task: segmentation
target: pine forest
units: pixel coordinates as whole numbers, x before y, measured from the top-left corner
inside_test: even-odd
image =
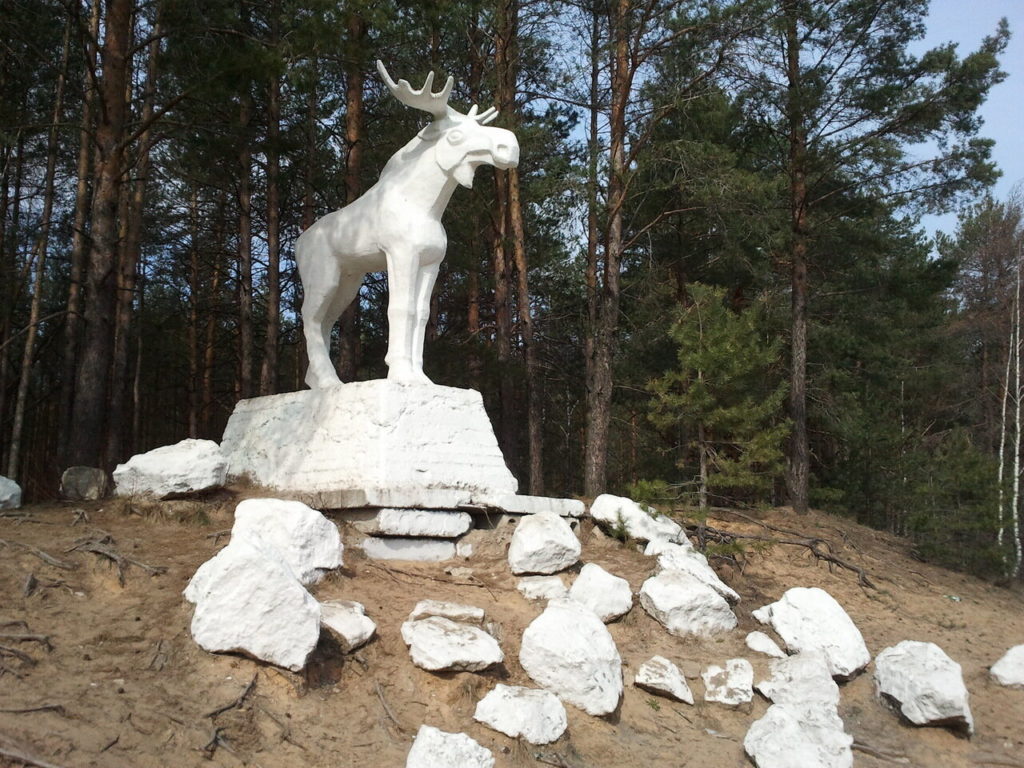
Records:
[[[480,168],[471,189],[458,188],[444,220],[449,240],[427,324],[425,371],[436,384],[480,389],[504,454],[524,493],[591,497],[607,491],[701,515],[714,507],[790,506],[795,517],[813,507],[910,538],[919,557],[996,580],[1021,579],[1021,271],[1024,194],[996,200],[989,191],[999,173],[978,110],[998,82],[1010,30],[1004,19],[967,51],[950,44],[923,50],[927,0],[440,0],[406,3],[377,0],[0,0],[0,473],[20,482],[28,501],[54,498],[62,469],[75,464],[111,468],[136,453],[193,436],[217,440],[240,398],[302,390],[306,363],[293,244],[313,220],[354,200],[376,180],[386,160],[424,125],[428,116],[397,103],[376,72],[378,58],[395,79],[454,78],[453,107],[500,110],[495,125],[514,131],[522,151],[517,169]],[[333,333],[332,354],[343,382],[385,376],[387,279],[371,274]],[[955,232],[928,237],[920,216],[959,210]]]

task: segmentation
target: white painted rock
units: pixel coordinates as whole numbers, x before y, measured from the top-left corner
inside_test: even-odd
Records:
[[[1024,644],[1011,647],[990,669],[990,673],[994,680],[1001,685],[1016,688],[1024,688]]]
[[[449,733],[427,725],[421,725],[406,761],[406,768],[484,768],[494,768],[495,762],[492,753],[467,735],[460,733]]]
[[[343,651],[348,652],[352,651],[369,641],[376,631],[376,624],[366,615],[364,606],[360,603],[353,601],[330,601],[321,604],[321,625],[333,632],[338,639]]]
[[[547,600],[568,597],[568,591],[563,580],[560,575],[551,575],[547,576],[526,576],[519,579],[517,585],[517,590],[525,597],[530,600]]]
[[[612,530],[622,527],[627,536],[638,541],[650,541],[660,539],[673,541],[685,538],[681,526],[666,516],[660,515],[650,507],[644,508],[629,498],[603,494],[595,499],[590,508],[590,516]]]
[[[472,516],[467,512],[412,509],[383,508],[379,511],[374,522],[375,533],[387,536],[425,537],[432,538],[456,538],[467,532],[472,526]]]
[[[853,739],[846,731],[837,710],[840,694],[824,655],[820,651],[808,650],[793,656],[771,661],[771,678],[757,683],[757,690],[773,702],[763,718],[752,725],[744,741],[744,747],[759,768],[803,768],[807,766],[822,766],[826,768],[851,768],[853,761],[851,748]]]
[[[544,612],[533,621],[523,633],[519,658],[521,666],[536,683],[554,693],[561,699],[592,715],[605,715],[615,710],[622,694],[621,658],[608,630],[592,611],[571,599],[556,599],[549,602]]]
[[[456,545],[450,541],[438,539],[396,538],[388,538],[369,536],[362,543],[362,547],[367,557],[377,560],[400,560],[430,562],[438,562],[453,558],[456,553]]]
[[[22,491],[19,485],[14,481],[4,476],[0,476],[0,509],[16,509],[21,507]]]
[[[737,620],[725,599],[711,588],[688,573],[670,570],[665,570],[646,580],[640,589],[640,601],[646,611],[663,625],[670,633],[684,637],[690,635],[709,636],[735,628]]]
[[[631,609],[633,599],[630,585],[625,579],[612,575],[596,564],[589,563],[584,566],[569,591],[569,597],[588,607],[604,622],[609,622],[622,616]]]
[[[753,697],[753,668],[749,661],[743,658],[734,658],[726,661],[725,669],[716,665],[711,665],[701,674],[705,687],[704,700],[719,703],[733,708],[750,702]]]
[[[232,543],[240,537],[276,551],[305,586],[320,580],[326,571],[340,567],[343,563],[343,544],[337,526],[321,513],[300,502],[267,498],[245,499],[237,505],[232,530]]]
[[[674,663],[662,656],[654,656],[640,666],[634,679],[634,685],[656,694],[666,696],[692,705],[694,702],[693,695],[681,672]]]
[[[294,671],[302,669],[319,638],[321,613],[319,604],[305,589],[285,564],[248,542],[238,541],[225,548],[204,566],[208,566],[206,576],[194,595],[196,606],[191,625],[192,636],[201,647],[212,652],[237,651]]]
[[[503,661],[504,655],[496,640],[478,627],[456,622],[442,617],[431,617],[403,623],[401,629],[403,640],[410,648],[410,656],[416,665],[429,671],[453,670],[458,671],[479,671]]]
[[[819,650],[826,656],[832,676],[847,680],[863,669],[871,659],[860,632],[847,614],[835,599],[821,588],[790,588],[780,600],[757,609],[752,615],[762,623],[769,624],[786,644],[788,652],[795,653],[811,650]]]
[[[442,617],[458,622],[465,622],[479,624],[483,621],[485,614],[484,610],[477,607],[461,604],[428,599],[418,602],[408,617],[409,622],[432,616]]]
[[[532,744],[546,744],[557,740],[567,728],[567,716],[561,701],[550,691],[499,684],[477,704],[473,719],[513,738],[522,738]]]
[[[834,712],[793,709],[785,705],[773,704],[762,717],[751,725],[744,739],[744,749],[758,768],[853,768],[852,744],[854,738],[844,732],[842,722]]]
[[[965,730],[969,736],[973,731],[973,720],[969,705],[969,695],[962,677],[961,667],[934,643],[906,640],[879,653],[875,660],[874,678],[877,693],[893,703],[910,722],[919,725],[948,726]]]
[[[223,486],[226,478],[227,463],[217,443],[209,440],[185,439],[176,444],[160,447],[144,453],[132,456],[126,463],[118,464],[113,473],[116,496],[148,495],[158,498],[203,491]]]
[[[758,631],[753,631],[748,633],[745,639],[745,644],[752,650],[776,658],[787,658],[786,653],[782,651],[774,640],[765,633]]]
[[[771,676],[766,680],[757,683],[756,689],[773,703],[787,706],[793,709],[803,708],[820,711],[835,711],[838,706],[840,694],[838,686],[832,678],[825,656],[817,651],[807,651],[794,655],[771,661],[770,666]]]
[[[102,499],[107,493],[109,482],[109,475],[101,468],[81,466],[70,466],[62,474],[60,483],[59,494],[62,499],[73,501],[92,501]]]
[[[694,550],[691,545],[681,545],[658,541],[647,545],[645,554],[657,552],[659,568],[663,570],[674,570],[686,572],[693,576],[713,589],[728,601],[734,604],[740,601],[740,595],[723,582],[712,568],[703,554]]]
[[[552,574],[570,567],[578,561],[581,551],[581,545],[567,521],[554,513],[540,513],[523,518],[514,531],[508,551],[508,561],[513,574]]]

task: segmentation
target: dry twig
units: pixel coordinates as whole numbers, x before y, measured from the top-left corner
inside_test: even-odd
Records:
[[[884,751],[858,741],[854,741],[851,748],[880,759],[895,763],[906,764],[911,761],[903,754],[892,753]]]
[[[31,666],[33,666],[38,662],[27,654],[19,650],[5,646],[0,645],[0,657],[7,656],[16,658],[25,663]]]
[[[31,766],[38,768],[62,768],[62,767],[38,757],[33,756],[8,744],[0,745],[0,756]]]
[[[400,733],[406,733],[406,729],[399,721],[385,698],[380,682],[379,681],[375,683],[375,692],[382,705],[384,711],[387,716],[396,727]]]
[[[30,545],[19,542],[4,540],[0,540],[0,546],[13,547],[18,547],[35,556],[47,564],[65,570],[73,570],[77,568],[76,564],[68,561],[62,560],[47,553],[42,550]]]
[[[19,642],[35,642],[43,645],[48,652],[53,650],[49,636],[40,634],[20,633],[0,633],[0,640]]]
[[[207,713],[205,717],[213,718],[233,708],[240,708],[245,702],[254,689],[257,681],[258,671],[249,683],[239,696],[231,702]]]
[[[133,565],[145,571],[151,575],[158,575],[166,572],[167,568],[163,566],[153,566],[134,559],[123,554],[114,549],[114,539],[110,534],[101,531],[102,536],[98,537],[94,536],[78,539],[73,546],[65,551],[83,551],[92,553],[109,560],[117,566],[120,586],[125,586],[125,571],[129,565]]]
[[[0,713],[17,714],[25,714],[30,713],[52,711],[62,716],[66,716],[66,712],[61,704],[45,704],[24,708],[10,708],[0,709]]]

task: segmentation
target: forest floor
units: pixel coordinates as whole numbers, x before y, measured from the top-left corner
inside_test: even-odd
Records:
[[[609,628],[624,661],[625,692],[620,708],[611,716],[595,719],[568,705],[569,731],[553,744],[538,748],[506,737],[472,720],[475,703],[497,682],[532,685],[518,663],[518,640],[544,606],[521,597],[504,559],[511,528],[473,532],[476,549],[469,560],[439,564],[379,563],[363,558],[354,529],[344,524],[345,567],[311,589],[318,598],[360,600],[379,628],[371,643],[347,657],[330,641],[323,639],[306,671],[297,675],[240,656],[207,654],[188,634],[192,608],[180,595],[195,569],[226,543],[236,496],[227,492],[218,498],[131,505],[123,501],[27,507],[0,521],[0,752],[0,766],[222,766],[401,767],[421,723],[467,733],[494,753],[499,767],[750,766],[741,745],[747,728],[769,705],[758,696],[745,711],[704,702],[699,669],[740,655],[751,660],[758,680],[767,672],[768,659],[745,648],[744,634],[760,627],[750,613],[794,586],[821,586],[839,601],[858,625],[872,654],[905,639],[932,640],[962,665],[977,728],[970,740],[939,728],[917,728],[903,723],[874,697],[871,668],[842,687],[840,713],[854,739],[857,766],[1024,766],[1024,691],[1002,688],[991,681],[987,669],[1012,645],[1024,642],[1024,595],[913,560],[905,542],[844,520],[815,513],[798,519],[783,508],[757,514],[762,521],[828,540],[841,558],[864,569],[876,588],[859,585],[857,575],[815,559],[806,548],[780,545],[746,555],[743,567],[717,562],[719,575],[741,594],[738,630],[708,641],[670,637],[639,605]],[[481,606],[498,626],[506,660],[501,668],[483,673],[431,674],[412,665],[398,629],[414,604],[427,597]],[[653,571],[653,560],[582,523],[583,558],[627,579],[635,591]],[[684,670],[698,703],[693,707],[659,698],[630,685],[637,666],[656,653],[672,659]],[[773,535],[756,522],[721,511],[708,524],[731,531]],[[108,555],[124,556],[123,584]]]

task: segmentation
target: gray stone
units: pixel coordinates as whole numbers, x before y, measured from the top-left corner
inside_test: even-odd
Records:
[[[366,615],[364,606],[360,603],[353,601],[329,601],[321,604],[321,625],[332,631],[338,639],[343,651],[348,652],[355,650],[370,640],[376,631],[376,624]]]
[[[398,509],[389,507],[380,510],[372,524],[372,533],[384,536],[395,536],[441,538],[456,538],[467,532],[472,526],[472,517],[468,512],[412,509]]]
[[[749,661],[743,658],[734,658],[726,661],[725,669],[716,665],[710,665],[701,676],[705,686],[705,700],[722,704],[731,707],[737,707],[751,702],[753,697],[753,668]]]
[[[1024,643],[1011,648],[991,667],[990,672],[993,679],[1001,685],[1016,688],[1024,688]]]
[[[568,568],[578,561],[581,551],[581,546],[570,526],[563,518],[552,513],[542,513],[523,517],[513,533],[508,552],[508,561],[513,574],[551,574]]]
[[[524,576],[517,581],[517,590],[525,597],[530,600],[548,600],[568,597],[568,591],[562,576],[556,574],[545,576]]]
[[[123,464],[118,464],[113,473],[116,496],[148,496],[163,498],[200,492],[221,487],[225,484],[227,464],[219,446],[210,440],[185,439],[175,444],[157,448],[142,454],[136,454]]]
[[[595,499],[590,508],[590,514],[592,518],[613,530],[620,527],[629,538],[641,541],[650,541],[660,539],[674,541],[684,537],[681,526],[670,518],[660,515],[650,507],[645,508],[627,497],[619,497],[608,494],[602,494]]]
[[[750,649],[774,658],[782,659],[787,657],[786,653],[781,650],[776,642],[765,633],[758,631],[753,631],[748,633],[745,639],[745,643]]]
[[[710,636],[736,628],[737,620],[725,599],[717,592],[688,573],[679,571],[665,570],[646,580],[640,589],[640,601],[646,611],[663,625],[670,633],[683,637],[691,635]]]
[[[630,586],[625,579],[612,575],[595,563],[585,564],[568,593],[571,598],[587,606],[603,621],[607,623],[624,615],[631,609],[633,598]]]
[[[408,617],[408,621],[413,621],[431,616],[436,616],[449,619],[453,621],[482,624],[485,614],[484,610],[478,607],[455,603],[427,599],[418,602]]]
[[[15,509],[20,508],[21,504],[22,492],[20,486],[14,481],[4,476],[0,476],[0,509]]]
[[[59,493],[61,498],[70,501],[93,501],[101,499],[106,496],[109,484],[109,475],[102,469],[93,467],[73,466],[67,468],[62,474]]]
[[[669,660],[661,656],[654,656],[640,666],[634,679],[634,685],[656,694],[668,697],[692,705],[694,701],[693,695],[684,677],[677,666]]]

